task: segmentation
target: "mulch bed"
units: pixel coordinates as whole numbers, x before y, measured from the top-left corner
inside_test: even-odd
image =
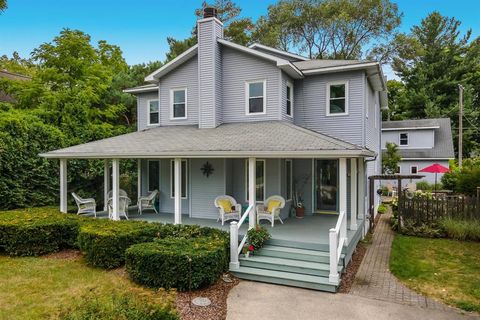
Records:
[[[207,288],[190,292],[177,292],[176,307],[181,319],[184,320],[202,319],[217,320],[221,320],[226,319],[227,311],[227,297],[230,290],[239,283],[238,279],[230,275],[231,283],[226,282],[221,278],[213,285]],[[209,306],[205,307],[196,306],[191,301],[197,297],[206,297],[210,299],[211,303]]]
[[[342,280],[339,289],[338,293],[349,293],[353,285],[355,278],[357,272],[365,255],[366,251],[366,245],[362,243],[359,243],[354,253],[353,253],[351,261],[347,267],[345,272],[342,276]]]

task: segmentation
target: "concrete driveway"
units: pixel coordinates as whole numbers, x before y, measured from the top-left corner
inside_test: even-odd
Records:
[[[361,297],[347,294],[333,294],[297,288],[247,281],[243,281],[230,291],[227,302],[227,320],[259,319],[264,320],[281,320],[286,319],[290,320],[299,319],[305,320],[312,319],[338,319],[359,320],[386,319],[390,320],[405,319],[445,320],[450,319],[480,319],[480,317],[472,315],[464,315],[453,309],[444,311],[427,309]]]

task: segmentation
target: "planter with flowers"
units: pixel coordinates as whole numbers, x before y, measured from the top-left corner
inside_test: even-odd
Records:
[[[248,244],[244,246],[242,250],[245,256],[246,257],[250,257],[249,256],[254,254],[254,252],[258,250],[262,247],[263,247],[266,241],[271,238],[271,236],[268,231],[264,228],[260,226],[256,226],[256,227],[249,230],[248,230],[247,234],[247,238]]]

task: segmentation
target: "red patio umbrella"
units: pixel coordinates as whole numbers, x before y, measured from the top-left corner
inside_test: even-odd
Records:
[[[442,173],[449,172],[450,170],[450,169],[441,165],[437,163],[434,164],[429,166],[428,166],[418,171],[420,172],[435,173],[435,183],[434,188],[436,192],[437,178],[437,173]]]

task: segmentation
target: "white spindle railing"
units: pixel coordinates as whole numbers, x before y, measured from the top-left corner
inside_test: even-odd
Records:
[[[341,211],[338,218],[335,228],[331,228],[329,231],[329,238],[330,260],[329,264],[330,268],[329,281],[334,284],[339,284],[339,280],[338,265],[342,252],[343,245],[347,242],[347,218],[345,212]]]
[[[250,214],[253,209],[254,211],[254,206],[250,205],[244,213],[241,218],[238,222],[234,221],[230,223],[230,266],[229,264],[230,269],[239,269],[239,260],[238,258],[247,239],[247,234],[245,234],[239,246],[238,237],[239,230],[242,225],[246,219]]]

